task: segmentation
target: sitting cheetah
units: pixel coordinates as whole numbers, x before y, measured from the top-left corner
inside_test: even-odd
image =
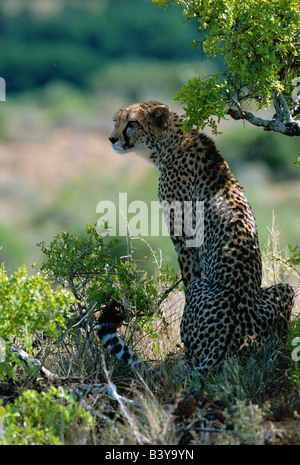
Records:
[[[238,348],[247,340],[256,340],[261,343],[266,343],[274,332],[283,333],[287,326],[294,300],[294,291],[288,284],[278,284],[265,289],[261,288],[262,266],[255,220],[250,206],[243,190],[209,137],[194,130],[188,133],[183,132],[183,120],[166,106],[157,102],[133,104],[119,110],[115,117],[115,128],[109,138],[114,150],[121,154],[133,151],[154,164],[159,173],[158,195],[161,203],[166,202],[170,205],[175,201],[181,205],[193,205],[189,212],[182,208],[183,215],[191,215],[194,227],[197,201],[204,204],[203,235],[202,242],[192,247],[187,245],[190,239],[184,230],[178,235],[178,219],[174,210],[169,213],[169,231],[177,253],[185,289],[186,301],[181,324],[181,335],[188,357],[198,370],[207,370],[216,365],[228,351]]]

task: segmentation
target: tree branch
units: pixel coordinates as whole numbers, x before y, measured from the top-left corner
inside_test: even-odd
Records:
[[[284,119],[287,123],[293,123],[294,121],[291,115],[289,108],[283,95],[281,94],[279,94],[277,98],[280,104],[282,110],[282,114]]]
[[[263,119],[255,116],[250,112],[244,111],[238,111],[240,110],[230,108],[227,112],[234,120],[245,120],[256,126],[263,127],[267,131],[274,131],[285,135],[292,136],[300,136],[300,121],[293,120],[290,115],[289,121],[285,123],[281,121],[277,118],[270,120]]]

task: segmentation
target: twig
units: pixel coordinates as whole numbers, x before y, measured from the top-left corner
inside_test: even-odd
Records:
[[[75,285],[74,282],[74,278],[76,274],[74,270],[75,266],[81,259],[86,253],[96,248],[104,246],[107,247],[111,247],[111,245],[109,244],[103,244],[99,243],[87,248],[80,253],[71,264],[70,267],[70,271],[68,279],[69,285],[74,296],[78,301],[78,306],[80,313],[81,317],[83,315],[83,311],[84,307],[80,302],[80,298],[78,294],[78,290]]]
[[[109,393],[113,399],[115,399],[119,405],[121,410],[128,422],[132,430],[138,444],[141,445],[150,444],[150,440],[142,434],[138,432],[134,419],[130,414],[126,406],[122,396],[119,395],[117,391],[116,386],[111,382],[108,370],[107,371],[105,360],[102,355],[102,362],[103,370],[105,374],[107,381],[109,389]]]
[[[164,291],[160,299],[159,304],[160,305],[170,292],[171,292],[179,285],[182,280],[182,278],[180,278],[176,283],[166,290]]]
[[[190,426],[192,427],[186,427],[181,430],[182,431],[186,432],[187,431],[193,430],[198,432],[215,433],[219,433],[223,431],[223,429],[221,428],[212,428],[198,427],[194,427]]]
[[[67,329],[60,338],[60,340],[62,340],[70,330],[80,325],[84,320],[85,319],[93,312],[97,305],[97,303],[94,303],[91,308],[90,308],[88,312],[87,311],[79,321],[72,325],[68,328]]]
[[[78,377],[61,377],[54,373],[53,373],[42,365],[40,361],[36,359],[30,357],[28,353],[22,349],[21,349],[14,345],[10,347],[11,352],[15,353],[18,357],[18,359],[22,361],[28,367],[35,368],[40,374],[43,378],[45,378],[53,384],[59,384],[63,383],[67,381],[78,381],[81,379]]]

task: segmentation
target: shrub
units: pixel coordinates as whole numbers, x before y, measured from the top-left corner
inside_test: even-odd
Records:
[[[56,445],[76,442],[77,444],[84,443],[90,428],[92,428],[93,424],[92,416],[82,407],[75,401],[74,397],[61,387],[57,388],[52,387],[48,391],[39,393],[34,390],[26,390],[12,403],[4,407],[0,405],[0,445]]]
[[[115,239],[105,243],[104,239],[100,237],[94,227],[87,225],[87,236],[83,238],[79,235],[75,236],[69,233],[59,233],[47,247],[44,243],[38,244],[48,260],[42,265],[42,270],[63,286],[71,290],[78,302],[78,306],[74,310],[72,323],[88,315],[113,301],[121,303],[126,310],[124,321],[126,325],[131,327],[131,338],[136,331],[146,331],[155,340],[157,336],[153,328],[153,322],[155,318],[160,318],[166,329],[167,323],[160,309],[160,305],[168,293],[167,289],[174,286],[178,283],[178,279],[173,269],[159,267],[155,276],[147,278],[145,272],[143,272],[130,254],[117,260],[114,256],[113,249],[119,241]]]
[[[22,346],[26,350],[31,353],[33,337],[39,332],[43,332],[47,337],[57,337],[64,326],[69,309],[74,299],[69,291],[61,287],[57,289],[52,289],[46,277],[43,273],[38,273],[33,276],[29,276],[25,266],[21,267],[18,271],[10,275],[6,272],[3,263],[0,269],[0,338],[2,342],[2,353],[4,341],[6,351],[2,356],[0,362],[0,379],[5,379],[7,376],[14,377],[14,369],[11,363],[13,361],[17,363],[16,356],[9,350],[12,338],[16,339]]]

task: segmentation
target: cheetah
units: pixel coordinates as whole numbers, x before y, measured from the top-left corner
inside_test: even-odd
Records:
[[[243,189],[231,171],[210,137],[195,130],[183,132],[183,119],[167,106],[158,102],[134,103],[119,110],[114,118],[115,127],[109,139],[115,152],[122,154],[134,152],[155,165],[159,175],[158,195],[161,203],[167,202],[170,206],[175,201],[184,207],[187,203],[193,207],[189,210],[182,208],[183,222],[192,216],[192,226],[196,225],[196,203],[203,202],[203,238],[193,246],[188,246],[189,237],[185,230],[178,234],[178,216],[173,209],[169,214],[169,232],[177,254],[185,291],[185,304],[180,329],[181,337],[189,360],[197,370],[209,370],[218,364],[228,352],[239,348],[247,341],[256,341],[261,344],[266,344],[274,333],[283,334],[286,330],[294,300],[294,291],[289,284],[278,284],[262,289],[262,264],[255,219]],[[197,234],[197,227],[192,232]]]

